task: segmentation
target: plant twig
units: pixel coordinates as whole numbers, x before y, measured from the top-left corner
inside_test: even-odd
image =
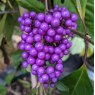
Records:
[[[80,32],[76,30],[70,29],[72,32],[76,34],[82,38],[84,38],[90,43],[93,45],[94,45],[94,41],[91,39],[86,35],[86,38],[85,35]]]
[[[86,38],[88,34],[87,30],[84,19],[82,21],[83,24],[85,37],[84,36],[85,48],[84,60],[84,64],[88,63],[87,62],[86,60],[87,56],[88,46],[88,40],[87,42]]]
[[[45,13],[49,12],[48,11],[48,0],[45,0]]]
[[[8,14],[17,13],[19,11],[17,10],[13,11],[4,11],[0,12],[0,15],[7,13]]]

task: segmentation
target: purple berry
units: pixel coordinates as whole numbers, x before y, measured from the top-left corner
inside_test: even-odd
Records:
[[[68,49],[67,51],[66,49],[64,52],[64,55],[68,55],[69,53]]]
[[[50,58],[50,54],[46,53],[48,54],[45,54],[45,60],[49,60]]]
[[[55,83],[57,82],[57,78],[52,78],[52,82]]]
[[[48,88],[50,86],[48,84],[44,83],[43,86],[44,88]]]
[[[29,56],[27,52],[23,52],[22,54],[22,58],[28,58],[28,56]]]
[[[24,25],[20,25],[20,28],[23,32],[25,30],[25,26]]]
[[[47,74],[43,74],[42,77],[43,82],[48,82],[49,80],[49,76]]]
[[[28,33],[31,31],[31,27],[27,26],[26,25],[24,31]]]
[[[78,16],[77,15],[73,13],[71,16],[71,20],[74,22],[76,22],[78,20]]]
[[[56,47],[54,51],[55,51],[56,54],[60,54],[61,53],[61,49],[58,47]]]
[[[26,11],[23,15],[24,19],[29,18],[29,13],[27,12]]]
[[[51,23],[52,17],[53,19],[52,15],[47,15],[45,16],[45,20],[47,23]]]
[[[37,42],[41,41],[42,40],[41,35],[37,34],[34,36],[34,40]]]
[[[73,26],[72,25],[72,22],[69,18],[67,21],[66,19],[65,25],[69,27]]]
[[[37,75],[37,72],[32,70],[32,74],[35,75]]]
[[[31,45],[26,43],[25,46],[25,50],[28,51],[33,47]]]
[[[59,56],[57,54],[53,54],[52,57],[52,61],[56,61],[56,63],[59,59]]]
[[[45,40],[50,43],[53,42],[53,38],[49,36],[45,36]]]
[[[20,43],[19,46],[19,47],[20,50],[24,50],[25,48],[25,44],[24,43]]]
[[[63,65],[59,63],[56,65],[56,70],[62,71],[61,70],[63,69]]]
[[[35,20],[35,24],[34,22],[35,27],[39,28],[41,24],[41,22],[37,20]]]
[[[39,66],[45,65],[43,64],[45,63],[44,60],[38,59],[36,59],[36,64]]]
[[[28,57],[27,62],[30,64],[35,64],[35,58],[31,57]]]
[[[37,15],[37,19],[40,21],[44,21],[45,16],[44,13],[40,13]]]
[[[37,56],[37,50],[35,48],[31,48],[33,49],[30,49],[30,55],[34,57]]]
[[[27,68],[28,64],[25,60],[22,64],[23,69],[24,68]]]
[[[47,31],[48,29],[48,24],[44,22],[43,22],[40,27],[40,29],[44,30],[42,31]]]
[[[63,27],[60,26],[57,30],[57,33],[61,35],[62,35],[64,30]]]
[[[53,88],[55,87],[55,84],[51,83],[53,84],[50,84],[50,87]]]
[[[47,32],[47,35],[50,36],[54,36],[55,35],[55,31],[53,29],[49,29]]]
[[[61,46],[59,46],[62,51],[64,51],[66,49],[66,45],[62,44],[59,45]]]
[[[70,12],[67,10],[65,10],[61,12],[62,16],[64,19],[68,19],[70,16]]]
[[[45,57],[45,53],[43,52],[39,52],[38,55],[39,60],[40,59],[44,59]]]
[[[26,40],[26,39],[28,35],[24,33],[21,35],[21,38],[24,40]]]
[[[22,17],[21,17],[20,18],[19,16],[18,21],[20,24],[23,19]]]
[[[51,25],[54,27],[58,27],[60,24],[60,20],[57,18],[53,18],[51,22]]]
[[[53,15],[55,18],[59,18],[60,20],[61,16],[61,13],[57,11],[58,12],[54,12]]]
[[[26,18],[25,21],[25,25],[31,25],[32,24],[32,20],[30,18]]]
[[[27,36],[26,41],[26,42],[30,44],[33,43],[33,37],[29,36]]]
[[[50,65],[47,69],[47,73],[49,74],[54,73],[54,68],[51,66]]]
[[[43,67],[39,67],[37,71],[38,74],[41,75],[45,73],[45,69]]]
[[[39,65],[33,64],[32,66],[32,70],[37,71],[39,67],[37,66]]]
[[[60,71],[55,71],[55,74],[56,78],[59,78],[61,74]]]
[[[31,13],[30,11],[30,17],[33,19],[35,19],[36,15],[36,13],[32,11]]]
[[[49,46],[48,49],[49,49],[49,53],[52,53],[50,54],[54,53],[54,49],[53,46]]]
[[[47,53],[49,51],[48,46],[44,46],[44,52]]]
[[[36,50],[41,51],[43,50],[44,46],[41,42],[37,42],[35,45]]]
[[[39,28],[38,33],[41,35],[45,35],[45,31],[44,31],[40,29]]]

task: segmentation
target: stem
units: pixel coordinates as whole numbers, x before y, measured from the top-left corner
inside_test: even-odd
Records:
[[[45,13],[49,12],[48,11],[48,0],[45,0]]]
[[[88,34],[87,30],[84,19],[81,21],[83,22],[84,32],[85,36],[84,39],[85,45],[85,49],[84,60],[84,64],[88,63],[86,61],[88,48],[88,40],[87,42],[86,38]]]
[[[87,41],[93,45],[94,45],[94,41],[91,39],[86,35],[86,38],[85,35],[80,32],[76,30],[70,29],[74,34],[76,34],[82,38],[86,39]]]
[[[16,13],[19,11],[17,10],[13,11],[6,11],[0,12],[0,15],[7,13],[7,14]]]

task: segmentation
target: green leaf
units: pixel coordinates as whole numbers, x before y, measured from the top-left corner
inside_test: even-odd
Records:
[[[28,72],[31,72],[31,65],[28,65],[26,69]]]
[[[0,84],[0,95],[6,95],[7,91],[7,88],[4,86]]]
[[[12,64],[15,68],[19,66],[17,65],[21,64],[19,63],[22,62],[21,54],[21,50],[20,52],[19,50],[11,54],[11,62]]]
[[[84,64],[80,69],[74,72],[68,76],[63,79],[64,84],[69,87],[69,93],[63,95],[93,95],[93,89],[91,83],[91,82],[88,77],[86,69],[86,67]]]
[[[81,18],[81,19],[85,17],[85,12],[87,1],[88,0],[71,0],[74,5],[76,8]]]
[[[4,15],[1,20],[0,23],[0,35],[3,33],[5,22],[7,15],[8,14],[4,14]]]
[[[7,14],[4,14],[4,15],[0,21],[0,44],[1,46],[1,42],[4,36],[4,32],[3,32],[5,24],[5,19],[6,21]]]
[[[94,0],[88,0],[86,8],[86,15],[85,13],[86,17],[85,15],[85,21],[88,31],[88,32],[92,39],[93,37],[94,39]]]
[[[11,82],[14,76],[14,74],[12,73],[6,76],[6,83],[9,85]]]
[[[30,88],[31,87],[31,83],[27,82],[29,81],[19,79],[19,82],[22,83],[25,88]]]
[[[8,15],[6,19],[5,28],[4,30],[5,36],[6,37],[8,41],[10,41],[13,33],[15,23],[13,18],[12,15]]]
[[[37,12],[45,11],[44,10],[44,4],[37,0],[26,0],[28,1],[24,0],[17,0],[18,4],[25,8],[29,10],[33,10]]]
[[[1,3],[0,3],[0,10],[3,11],[5,10],[5,4]]]
[[[74,37],[72,40],[72,44],[73,44],[71,48],[70,49],[70,53],[74,55],[75,54],[80,54],[83,50],[85,48],[85,44],[83,39],[79,37]],[[80,47],[80,45],[81,45],[81,46]]]
[[[60,81],[58,81],[56,85],[57,89],[62,92],[69,92],[69,88]]]

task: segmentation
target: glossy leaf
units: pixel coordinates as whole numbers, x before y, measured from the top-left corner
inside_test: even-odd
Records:
[[[25,8],[29,10],[33,10],[37,12],[45,11],[44,10],[44,4],[39,1],[35,0],[17,0],[18,4]]]
[[[79,37],[76,37],[72,39],[72,44],[73,44],[71,48],[70,49],[70,53],[74,55],[75,54],[81,54],[79,53],[83,52],[84,48],[85,48],[85,44],[83,39]],[[81,45],[81,46],[80,47],[80,45]]]
[[[30,88],[31,87],[31,83],[26,80],[23,80],[19,79],[18,81],[22,84],[24,84],[22,85],[26,88]]]
[[[74,72],[68,76],[63,79],[64,84],[69,87],[69,93],[63,94],[64,95],[93,95],[93,89],[91,83],[91,82],[88,77],[85,65],[83,65],[80,69]]]
[[[0,94],[2,95],[6,95],[7,91],[7,88],[4,86],[0,84]]]
[[[0,20],[0,34],[3,33],[5,22],[7,15],[8,14],[4,14],[3,18]]]
[[[6,37],[8,41],[10,41],[13,33],[15,23],[13,18],[12,15],[8,15],[6,19],[5,27],[4,31],[5,37]]]
[[[4,14],[1,20],[0,21],[0,45],[2,40],[2,39],[4,35],[4,31],[2,30],[4,30],[5,22],[7,15],[8,14]]]
[[[94,0],[88,0],[86,8],[85,19],[86,27],[87,25],[88,32],[92,39],[93,37],[94,39]]]
[[[28,72],[31,72],[31,65],[28,65],[26,69]]]
[[[57,89],[62,92],[69,92],[69,88],[60,81],[58,81],[56,85]]]
[[[84,18],[85,16],[85,12],[87,1],[88,0],[72,0],[72,1],[76,7],[78,11],[81,18]]]
[[[16,68],[22,61],[21,54],[21,50],[20,52],[19,50],[11,54],[11,61],[12,65]]]

